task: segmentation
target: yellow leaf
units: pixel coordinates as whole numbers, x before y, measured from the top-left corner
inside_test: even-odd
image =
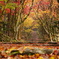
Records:
[[[59,56],[57,56],[58,58],[59,59]]]
[[[16,47],[12,47],[14,48],[8,49],[9,50],[5,52],[7,53],[10,53],[11,51],[16,49]]]
[[[25,57],[23,55],[19,55],[21,57]]]
[[[31,32],[32,30],[31,29],[27,29],[27,30],[24,31],[26,32]]]
[[[51,56],[53,57],[48,58],[51,59],[55,59],[55,57]]]
[[[44,59],[41,55],[38,59]]]
[[[39,57],[39,54],[35,54],[35,56]]]
[[[30,17],[29,17],[25,20],[24,25],[26,27],[32,26],[32,22],[35,21]]]

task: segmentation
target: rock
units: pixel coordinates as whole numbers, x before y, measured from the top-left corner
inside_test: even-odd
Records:
[[[23,51],[23,54],[30,54],[28,53],[34,54],[38,53],[39,54],[45,54],[42,50],[36,47],[31,48],[33,49],[27,48]]]
[[[22,55],[23,54],[28,54],[26,55],[32,54],[30,55],[34,54],[31,49],[27,48],[23,51]]]
[[[46,54],[51,54],[53,51],[53,49],[43,49],[42,51]]]
[[[12,50],[10,54],[12,55],[12,54],[16,55],[14,54],[23,54],[21,55],[28,54],[26,55],[32,54],[30,55],[35,54],[49,54],[53,53],[54,49],[40,49],[37,47],[31,47],[27,46],[29,47],[25,46],[27,47],[20,47],[20,48],[16,50]]]
[[[32,50],[28,48],[26,48],[23,52],[23,53],[26,52],[32,52]]]
[[[32,49],[32,52],[35,53],[41,54],[45,54],[42,50],[38,48],[36,48]]]

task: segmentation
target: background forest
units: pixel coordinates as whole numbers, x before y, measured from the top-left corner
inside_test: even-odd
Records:
[[[3,42],[33,42],[48,41],[59,41],[59,2],[58,4],[59,0],[0,0],[0,41]]]

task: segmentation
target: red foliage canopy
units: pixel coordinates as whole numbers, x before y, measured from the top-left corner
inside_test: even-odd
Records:
[[[5,5],[4,1],[0,1],[0,4]]]

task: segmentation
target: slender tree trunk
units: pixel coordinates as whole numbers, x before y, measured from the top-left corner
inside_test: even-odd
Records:
[[[17,40],[20,39],[19,35],[19,31],[20,25],[17,27],[16,26],[14,30],[15,32],[14,38]]]
[[[50,39],[52,43],[53,41],[53,39],[51,33],[50,34]]]

